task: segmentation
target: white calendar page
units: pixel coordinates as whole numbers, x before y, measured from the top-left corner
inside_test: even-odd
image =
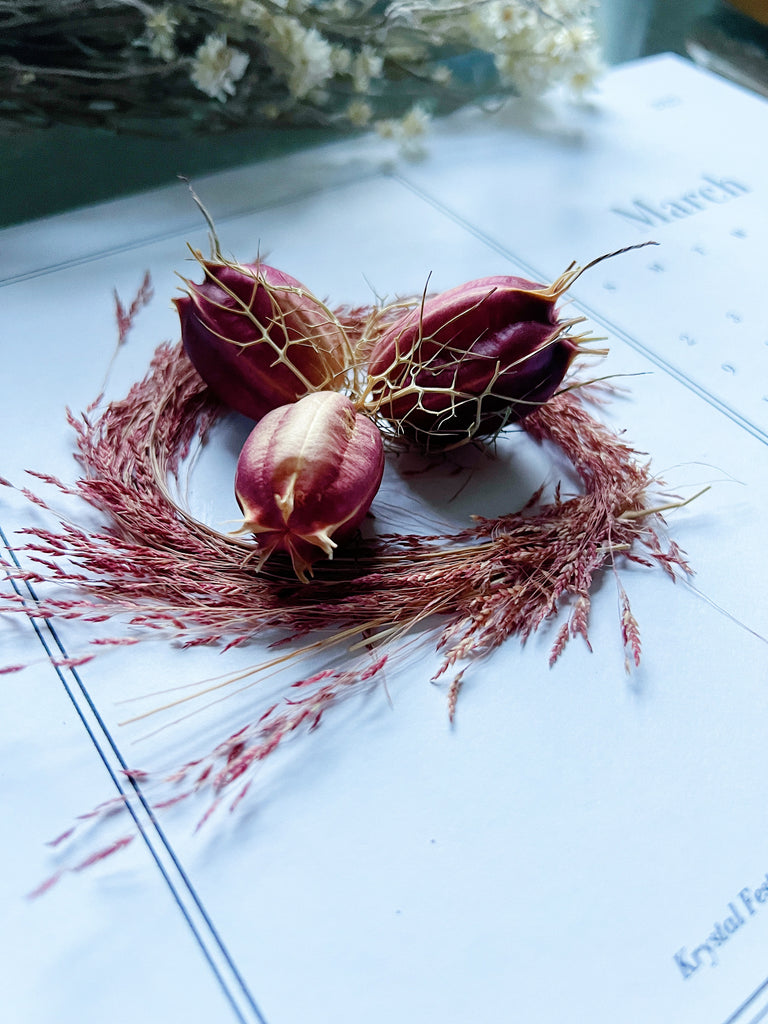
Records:
[[[12,830],[2,845],[3,992],[10,1019],[28,1024],[231,1020],[255,1024],[399,1024],[576,1020],[599,1024],[756,1024],[768,1011],[768,674],[766,356],[768,325],[761,300],[768,201],[763,151],[768,121],[766,104],[672,57],[616,69],[587,109],[558,104],[459,115],[437,125],[422,162],[393,164],[385,145],[362,139],[196,181],[226,249],[245,260],[260,251],[331,300],[354,303],[456,283],[495,272],[552,280],[570,263],[649,240],[659,243],[596,265],[576,283],[572,300],[610,352],[591,372],[612,376],[623,389],[598,413],[646,457],[681,498],[711,489],[667,520],[697,573],[690,585],[634,565],[620,568],[644,640],[641,667],[625,676],[615,585],[609,573],[594,587],[590,650],[574,640],[551,670],[547,660],[556,625],[524,646],[511,641],[467,677],[454,727],[448,725],[444,689],[428,682],[438,661],[425,645],[376,692],[343,705],[308,739],[265,770],[242,812],[196,833],[199,807],[153,815],[141,792],[131,795],[133,843],[126,851],[62,881],[32,904],[24,896],[59,864],[45,842],[119,789],[125,766],[168,769],[207,750],[281,691],[276,679],[165,729],[121,724],[155,692],[247,667],[261,651],[177,650],[159,641],[116,650],[78,669],[53,671],[44,644],[76,656],[90,640],[88,625],[64,621],[34,629],[0,616],[2,662],[34,661],[27,672],[3,676],[0,785]],[[1,476],[23,484],[26,467],[73,479],[76,473],[64,409],[84,410],[101,386],[114,341],[113,288],[128,301],[149,269],[156,292],[113,367],[107,394],[117,398],[144,373],[156,344],[179,334],[171,299],[188,264],[186,244],[206,247],[205,230],[181,184],[0,233],[3,401],[0,406]],[[514,433],[491,459],[478,458],[466,478],[447,470],[413,481],[390,466],[375,512],[387,524],[407,504],[459,525],[472,513],[506,512],[568,469]],[[235,418],[216,433],[195,469],[190,497],[197,515],[220,527],[236,515],[232,494],[233,451],[246,426]],[[15,492],[2,489],[0,523],[5,539],[46,517]]]
[[[403,177],[535,274],[551,280],[571,257],[580,264],[631,243],[657,242],[637,259],[616,258],[591,270],[572,288],[581,305],[668,371],[764,438],[768,431],[768,318],[761,284],[768,259],[765,248],[768,235],[767,172],[765,166],[765,101],[696,71],[684,61],[662,56],[623,71],[589,111],[574,111],[553,128],[554,136],[541,146],[530,143],[547,114],[527,114],[522,124],[513,112],[501,111],[498,120],[511,119],[509,130],[467,141],[448,136],[438,151],[444,163],[439,179],[431,176],[429,163],[403,171]]]

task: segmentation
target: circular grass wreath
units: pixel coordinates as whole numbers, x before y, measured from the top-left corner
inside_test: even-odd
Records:
[[[236,534],[220,533],[197,519],[174,498],[171,485],[181,483],[192,448],[228,410],[211,394],[178,343],[159,346],[146,376],[122,399],[68,419],[75,431],[80,477],[71,487],[46,474],[32,474],[89,504],[107,521],[102,530],[85,529],[64,518],[55,530],[29,527],[22,549],[40,569],[9,574],[29,583],[75,584],[77,593],[47,597],[23,609],[32,616],[101,622],[117,612],[134,627],[162,633],[186,645],[217,644],[234,647],[277,635],[292,646],[252,672],[320,651],[329,654],[328,667],[293,682],[283,698],[210,751],[160,780],[130,771],[134,784],[173,782],[173,791],[153,803],[160,808],[206,789],[211,797],[204,819],[223,801],[233,807],[246,795],[257,766],[289,737],[316,727],[326,709],[346,695],[377,684],[387,666],[406,654],[412,636],[430,636],[441,659],[436,676],[448,679],[448,711],[452,718],[466,665],[492,652],[513,634],[524,640],[564,607],[569,610],[555,637],[550,659],[553,663],[572,636],[581,635],[587,643],[591,586],[596,573],[620,557],[648,566],[659,565],[671,576],[690,571],[678,546],[664,534],[662,512],[683,502],[660,505],[650,497],[660,487],[647,462],[588,411],[586,401],[594,385],[566,388],[521,421],[520,426],[534,442],[553,444],[574,467],[583,491],[565,499],[557,486],[551,503],[542,503],[542,488],[522,508],[495,518],[474,517],[465,529],[449,534],[388,534],[361,540],[318,566],[311,581],[298,582],[287,560],[274,559],[257,571],[253,562],[254,543]],[[641,647],[638,627],[617,573],[621,630],[628,665],[639,664]],[[148,279],[128,314],[118,302],[118,325],[122,342],[136,312],[151,294]],[[354,336],[370,311],[337,311],[341,324]],[[132,841],[130,834],[84,861],[89,864]],[[75,667],[96,657],[96,648],[82,656],[58,660],[61,666]],[[94,644],[138,642],[127,635]],[[102,816],[114,801],[92,814]]]

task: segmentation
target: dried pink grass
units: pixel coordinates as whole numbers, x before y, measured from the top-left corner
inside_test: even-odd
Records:
[[[583,486],[582,494],[541,506],[537,493],[525,508],[494,519],[480,518],[453,536],[393,534],[359,542],[354,551],[320,567],[315,580],[298,584],[287,563],[274,562],[258,573],[248,564],[253,542],[216,531],[192,518],[175,501],[164,481],[178,473],[195,437],[204,435],[223,410],[210,396],[179,346],[164,345],[156,351],[149,375],[133,387],[126,399],[109,405],[97,416],[70,417],[83,474],[72,487],[39,472],[38,478],[84,500],[105,516],[108,524],[102,531],[86,530],[67,520],[55,530],[32,528],[20,532],[33,538],[21,548],[40,570],[14,574],[32,583],[77,584],[76,596],[46,598],[29,614],[100,621],[117,612],[128,613],[131,625],[165,631],[190,643],[246,642],[275,627],[296,637],[331,628],[347,636],[384,633],[402,636],[431,614],[445,617],[437,644],[444,657],[443,672],[456,662],[493,650],[513,633],[525,640],[568,599],[572,599],[568,635],[586,637],[593,575],[620,553],[631,561],[655,562],[668,571],[687,567],[677,546],[660,538],[660,518],[649,502],[649,493],[657,484],[646,463],[589,413],[579,390],[563,392],[522,422],[533,440],[555,444],[577,470]],[[552,653],[559,654],[567,635],[561,634]],[[27,491],[29,499],[46,508],[48,503]]]
[[[243,645],[253,640],[304,639],[306,651],[357,648],[343,668],[328,668],[293,683],[284,697],[204,756],[158,781],[132,772],[136,786],[157,781],[172,791],[158,797],[154,806],[166,808],[206,789],[211,799],[203,821],[223,802],[232,809],[245,797],[258,766],[289,738],[316,728],[326,710],[345,695],[378,683],[387,664],[407,650],[410,634],[431,631],[441,662],[435,678],[449,673],[448,702],[452,718],[468,662],[493,652],[512,635],[524,641],[561,608],[569,610],[550,651],[553,663],[575,635],[588,642],[590,594],[596,573],[620,557],[646,565],[660,565],[669,575],[690,571],[677,545],[664,539],[662,519],[649,496],[658,486],[646,461],[588,412],[583,389],[566,390],[524,420],[522,427],[535,442],[553,444],[573,465],[583,486],[580,494],[541,505],[541,493],[534,494],[526,507],[496,518],[477,517],[458,536],[392,534],[361,542],[350,552],[321,567],[310,583],[298,584],[287,563],[272,562],[259,573],[249,564],[252,542],[216,531],[192,518],[173,498],[167,482],[180,475],[191,447],[223,413],[177,344],[157,349],[146,377],[134,385],[125,399],[68,419],[75,433],[81,476],[72,487],[46,474],[34,474],[43,482],[84,500],[104,517],[104,528],[90,531],[64,519],[56,529],[28,528],[20,548],[35,567],[21,571],[8,566],[8,575],[31,584],[60,584],[59,592],[31,604],[12,594],[5,599],[6,609],[46,618],[79,619],[97,624],[120,612],[132,627],[164,633],[187,644]],[[619,582],[620,627],[629,663],[639,664],[641,635]],[[343,311],[352,338],[362,337],[370,322],[370,310]],[[121,343],[135,312],[118,308]],[[96,639],[96,645],[136,642],[135,636]],[[71,668],[93,657],[95,652],[59,661]],[[47,509],[50,504],[27,490],[28,499]]]

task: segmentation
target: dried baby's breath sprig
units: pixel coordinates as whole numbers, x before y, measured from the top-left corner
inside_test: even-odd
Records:
[[[381,4],[365,0],[283,2],[279,0],[196,0],[183,4],[137,2],[129,0],[0,0],[0,130],[68,123],[155,134],[210,133],[251,126],[301,125],[357,129],[379,124],[409,148],[418,140],[429,114],[443,112],[486,97],[542,92],[557,84],[580,94],[599,73],[598,41],[589,0],[473,0],[463,3],[404,0]]]

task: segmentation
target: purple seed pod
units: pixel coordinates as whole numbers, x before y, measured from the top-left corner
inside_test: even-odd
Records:
[[[253,419],[312,392],[340,387],[351,361],[350,348],[344,329],[332,312],[296,279],[262,262],[251,265],[230,263],[220,258],[206,261],[198,252],[194,254],[206,274],[201,285],[187,281],[187,295],[173,300],[180,317],[182,341],[187,355],[204,381],[227,406]]]
[[[475,439],[490,438],[548,401],[558,390],[586,335],[573,337],[567,332],[584,318],[560,319],[556,304],[575,279],[597,260],[584,267],[572,266],[550,286],[511,276],[495,276],[478,279],[425,299],[384,332],[371,348],[364,402],[365,409],[389,422],[398,436],[429,452],[456,447]]]
[[[365,415],[358,413],[351,400],[338,392],[316,392],[266,414],[247,438],[238,460],[234,490],[245,519],[240,531],[254,533],[261,551],[260,566],[276,551],[289,554],[297,577],[304,583],[311,574],[311,564],[322,557],[331,558],[338,544],[352,536],[363,520],[380,485],[384,468],[383,440],[378,427]]]

